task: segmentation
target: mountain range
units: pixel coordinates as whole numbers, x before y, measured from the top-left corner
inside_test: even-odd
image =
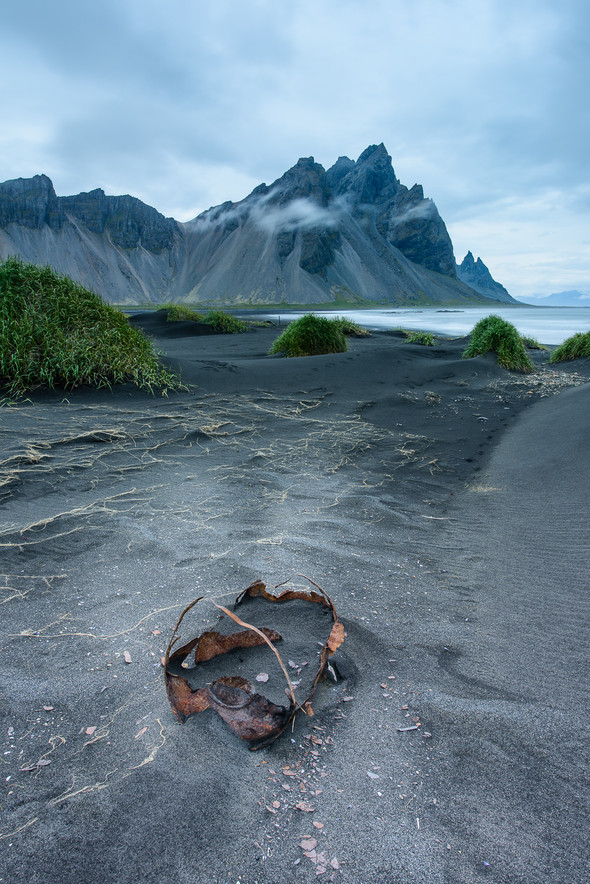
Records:
[[[485,305],[492,301],[515,302],[503,286],[494,281],[484,263],[469,252],[461,264],[456,263],[450,236],[433,200],[426,198],[419,184],[408,189],[396,178],[387,149],[381,144],[368,147],[356,161],[341,156],[327,171],[311,157],[303,158],[271,185],[261,184],[240,202],[225,202],[182,224],[131,196],[108,196],[100,189],[65,197],[57,197],[52,182],[45,174],[0,183],[0,258],[16,255],[31,263],[48,264],[111,301],[120,304],[155,304],[172,301],[231,306],[348,304],[411,305]]]

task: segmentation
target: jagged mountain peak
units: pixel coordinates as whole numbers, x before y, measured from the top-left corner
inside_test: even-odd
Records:
[[[373,205],[393,199],[398,191],[399,183],[394,172],[391,159],[383,144],[368,147],[360,156],[356,163],[350,165],[344,175],[340,175],[336,188],[336,193],[341,195],[345,194],[352,197],[355,207]]]
[[[465,256],[460,266],[464,272],[470,269],[479,268],[479,270],[482,274],[489,273],[488,269],[480,257],[476,259],[470,249]]]
[[[329,168],[326,173],[326,177],[328,185],[332,190],[336,190],[339,183],[352,168],[354,168],[355,164],[353,160],[346,156],[340,156],[334,165]]]
[[[381,143],[368,146],[360,155],[357,161],[357,165],[369,162],[369,161],[374,164],[382,162],[391,165],[391,158],[387,151],[382,141]]]
[[[514,300],[503,286],[494,280],[488,268],[480,257],[474,259],[473,253],[469,250],[462,262],[456,269],[458,278],[473,289],[486,297],[497,301],[506,302],[513,302]]]
[[[270,185],[260,185],[252,191],[249,197],[268,196],[270,202],[285,202],[291,199],[308,198],[325,205],[338,196],[346,194],[354,198],[353,202],[358,205],[371,205],[393,198],[399,186],[392,165],[392,161],[383,144],[368,146],[356,162],[345,156],[340,157],[327,172],[322,165],[316,162],[313,156],[301,158],[279,178]]]
[[[328,191],[326,181],[326,174],[323,166],[315,162],[313,157],[300,158],[297,163],[286,172],[269,187],[266,195],[270,203],[282,204],[294,199],[310,199],[323,205],[328,202]]]

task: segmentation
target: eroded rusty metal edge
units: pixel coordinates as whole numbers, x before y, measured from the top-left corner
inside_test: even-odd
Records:
[[[262,580],[257,580],[237,596],[235,603],[236,607],[247,598],[259,597],[273,603],[301,600],[324,605],[332,612],[333,626],[320,654],[320,664],[309,694],[301,703],[290,702],[289,706],[278,706],[254,690],[250,682],[240,676],[219,679],[208,688],[193,689],[185,678],[169,671],[169,662],[183,662],[195,647],[195,662],[199,663],[238,647],[256,646],[264,641],[252,631],[222,636],[218,633],[206,631],[171,653],[177,639],[177,633],[184,617],[203,597],[198,598],[183,610],[174,629],[165,657],[165,680],[168,699],[175,714],[182,723],[191,715],[212,707],[238,736],[250,743],[250,749],[255,750],[271,744],[281,735],[299,710],[312,715],[311,704],[319,681],[324,673],[328,659],[342,643],[346,634],[329,596],[311,578],[305,578],[320,591],[285,590],[278,597],[269,592]],[[228,704],[219,698],[224,688],[243,691],[243,702]],[[277,641],[281,636],[272,630],[264,629],[270,641]],[[200,655],[200,642],[204,655]]]
[[[240,648],[255,647],[265,643],[261,637],[253,632],[240,632],[228,634],[223,634],[213,631],[206,631],[172,653],[169,658],[169,662],[185,659],[195,649],[194,658],[195,663],[202,663],[233,650]],[[263,627],[261,630],[271,642],[281,641],[281,635],[274,630]]]

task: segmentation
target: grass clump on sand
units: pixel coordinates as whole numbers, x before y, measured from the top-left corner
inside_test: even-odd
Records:
[[[205,315],[199,313],[186,305],[171,303],[165,303],[161,309],[167,310],[167,321],[192,321],[208,325],[216,332],[221,333],[232,334],[244,332],[249,329],[250,325],[221,310],[210,311]]]
[[[203,322],[203,316],[191,308],[181,304],[167,303],[162,305],[161,309],[166,310],[167,314],[167,321],[186,321]]]
[[[180,387],[180,380],[160,365],[152,344],[145,335],[130,325],[123,313],[108,305],[97,295],[47,267],[24,263],[13,256],[0,264],[0,386],[5,388],[9,395],[17,395],[38,387],[61,387],[70,389],[85,384],[102,387],[130,381],[141,387],[167,389]]]
[[[521,335],[521,339],[525,348],[529,349],[542,350],[548,350],[548,347],[540,343],[533,337],[529,336]]]
[[[328,319],[311,314],[307,314],[292,322],[274,342],[269,351],[271,355],[283,352],[290,357],[318,355],[343,352],[347,351],[347,343],[343,332],[338,320]]]
[[[202,321],[214,329],[218,333],[232,334],[241,333],[247,331],[249,327],[246,323],[221,310],[217,310],[208,312]]]
[[[534,370],[534,366],[527,353],[522,340],[516,328],[511,324],[497,315],[491,314],[478,322],[472,330],[470,342],[463,354],[463,358],[469,358],[490,352],[496,352],[499,365],[509,370],[525,373]]]
[[[336,317],[331,321],[339,325],[344,335],[352,337],[361,337],[370,336],[371,332],[349,319],[345,317]]]
[[[554,363],[581,358],[590,358],[590,331],[583,333],[579,332],[567,339],[561,344],[553,350],[549,358],[549,363]]]
[[[410,331],[406,331],[406,343],[414,343],[426,346],[434,346],[434,334],[430,332]]]

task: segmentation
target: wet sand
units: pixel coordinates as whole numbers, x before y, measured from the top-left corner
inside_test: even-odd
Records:
[[[434,349],[406,344],[396,332],[351,340],[345,354],[290,360],[266,355],[279,330],[265,327],[237,336],[205,335],[192,323],[165,324],[158,313],[136,317],[191,389],[162,398],[132,389],[37,394],[18,405],[1,409],[0,707],[0,883],[81,884],[93,882],[289,884],[317,879],[347,882],[545,882],[575,884],[588,881],[588,552],[590,367],[586,361],[547,367],[547,352],[532,352],[540,372],[525,378],[499,369],[493,356],[461,360],[465,340],[438,340]],[[299,714],[294,728],[270,747],[252,753],[210,709],[180,725],[167,702],[160,659],[182,608],[199,595],[204,597],[192,613],[193,634],[214,624],[219,613],[210,600],[226,605],[255,579],[304,587],[304,573],[330,594],[348,637],[334,658],[338,680],[319,685],[312,719]]]

